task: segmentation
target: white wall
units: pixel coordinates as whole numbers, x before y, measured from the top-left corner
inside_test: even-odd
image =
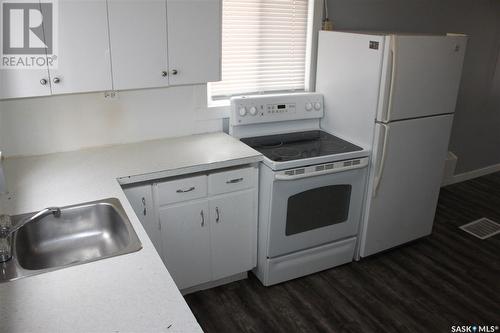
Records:
[[[0,101],[0,149],[8,156],[28,155],[67,151],[96,146],[123,143],[217,131],[223,130],[221,119],[209,120],[198,120],[204,117],[206,100],[206,86],[187,86],[119,92],[117,100],[104,100],[104,93],[78,94],[5,101]]]
[[[434,33],[453,32],[462,32],[467,34],[469,38],[450,145],[450,149],[458,156],[457,173],[465,172],[486,167],[500,163],[500,61],[499,57],[500,37],[500,1],[496,0],[334,0],[328,0],[330,18],[333,22],[336,29],[355,30],[373,30]]]
[[[2,150],[3,146],[2,134],[3,130],[2,132],[2,127],[3,121],[2,123],[3,117],[3,113],[1,111],[1,105],[0,108],[0,151],[4,151]]]

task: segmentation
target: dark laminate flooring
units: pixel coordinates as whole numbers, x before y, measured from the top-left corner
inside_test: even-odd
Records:
[[[396,249],[364,259],[359,262],[346,265],[271,287],[263,287],[252,274],[249,279],[185,296],[187,301],[200,324],[206,332],[451,332],[451,325],[485,324],[500,325],[500,234],[483,241],[479,240],[456,227],[484,216],[500,222],[500,173],[490,175],[441,189],[433,235]]]

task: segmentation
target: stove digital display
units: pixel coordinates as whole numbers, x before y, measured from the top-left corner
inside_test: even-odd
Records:
[[[281,105],[277,105],[277,109],[285,109],[286,107],[287,106],[283,104]]]

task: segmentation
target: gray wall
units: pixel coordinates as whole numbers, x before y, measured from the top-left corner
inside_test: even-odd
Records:
[[[329,14],[336,30],[372,30],[435,33],[455,32],[466,33],[470,37],[466,54],[460,91],[457,103],[456,113],[450,145],[450,149],[459,157],[456,173],[466,172],[500,163],[500,59],[499,55],[500,43],[500,0],[328,0]]]

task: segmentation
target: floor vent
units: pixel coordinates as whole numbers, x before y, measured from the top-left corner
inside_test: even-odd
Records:
[[[461,226],[459,228],[472,235],[478,238],[483,240],[493,236],[500,233],[500,224],[497,223],[487,218],[483,218]]]

